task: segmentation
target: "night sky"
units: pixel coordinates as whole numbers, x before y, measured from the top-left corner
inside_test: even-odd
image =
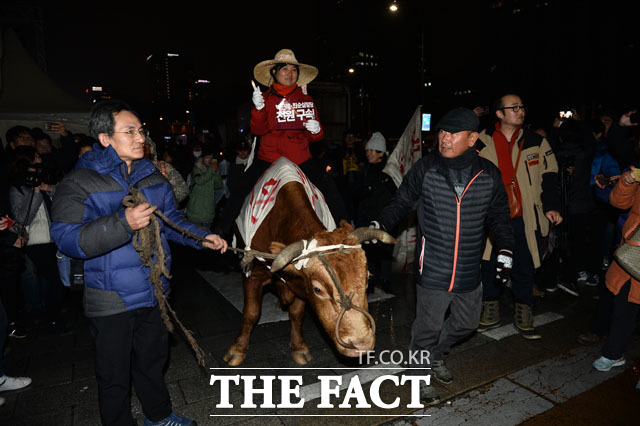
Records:
[[[488,104],[504,90],[515,90],[522,94],[525,102],[553,110],[561,105],[598,102],[621,110],[637,103],[638,87],[635,66],[638,55],[638,34],[632,15],[611,2],[504,0],[503,12],[497,13],[490,8],[492,1],[399,1],[400,11],[394,16],[388,10],[389,0],[312,0],[300,2],[211,2],[207,5],[188,1],[174,2],[165,7],[157,3],[151,7],[133,2],[109,2],[100,7],[95,2],[43,2],[47,67],[49,74],[69,91],[79,96],[91,85],[102,85],[114,95],[135,102],[148,102],[151,96],[144,59],[150,54],[173,51],[192,58],[198,78],[210,79],[216,92],[216,109],[221,116],[233,116],[237,105],[250,100],[252,71],[257,62],[272,58],[280,48],[292,48],[300,62],[319,67],[318,81],[343,81],[358,87],[364,84],[372,95],[375,120],[401,130],[421,99],[418,68],[420,32],[424,33],[427,80],[433,80],[435,87],[425,94],[424,104],[436,110],[458,105],[470,106]],[[350,76],[345,73],[353,54],[359,50],[375,53],[380,59],[380,71],[367,75]],[[472,95],[453,97],[453,91],[473,87]],[[510,14],[519,4],[528,13]]]

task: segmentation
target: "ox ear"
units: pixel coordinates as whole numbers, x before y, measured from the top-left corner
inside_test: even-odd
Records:
[[[347,229],[348,232],[350,232],[355,229],[354,228],[351,224],[344,219],[341,219],[339,225],[339,226],[344,228]]]

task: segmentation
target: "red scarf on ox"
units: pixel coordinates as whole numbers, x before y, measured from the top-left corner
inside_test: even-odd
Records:
[[[500,130],[500,124],[498,121],[495,126],[495,131],[493,134],[493,139],[496,151],[498,162],[498,167],[502,175],[503,184],[507,185],[514,181],[515,183],[516,194],[519,202],[522,206],[522,199],[521,194],[515,173],[512,157],[512,149],[519,149],[519,147],[516,143],[521,127],[518,127],[511,137],[511,141],[509,142],[504,134]]]

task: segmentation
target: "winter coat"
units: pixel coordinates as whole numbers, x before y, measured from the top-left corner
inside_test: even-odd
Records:
[[[71,257],[85,260],[84,265],[85,284],[84,299],[85,316],[100,317],[157,305],[153,285],[149,279],[149,269],[144,267],[132,242],[134,232],[127,221],[122,201],[132,187],[137,188],[149,202],[176,224],[203,238],[207,233],[189,222],[177,208],[170,184],[148,159],[133,160],[130,171],[111,146],[88,152],[79,159],[75,169],[66,176],[57,187],[53,201],[51,235],[59,250]],[[200,249],[200,243],[179,233],[159,219],[162,246],[167,256],[166,268],[172,265],[168,240]],[[168,282],[163,275],[164,291],[168,292]]]
[[[368,226],[372,220],[376,219],[384,208],[390,201],[397,189],[393,180],[389,175],[383,172],[388,157],[384,157],[383,161],[374,164],[368,163],[363,166],[361,170],[361,178],[355,196],[357,203],[357,214],[355,222],[356,227]]]
[[[438,152],[428,155],[412,166],[395,195],[379,216],[378,221],[384,229],[390,230],[406,218],[413,209],[417,208],[419,231],[417,248],[418,284],[426,288],[443,290],[456,293],[472,292],[480,283],[480,263],[487,229],[491,234],[498,248],[513,250],[514,242],[506,193],[503,186],[500,172],[491,162],[478,156],[472,148],[462,155],[453,159],[443,158]],[[454,181],[451,174],[460,174],[460,180]]]
[[[560,211],[560,198],[557,161],[552,149],[546,139],[526,128],[521,128],[512,151],[512,161],[515,163],[522,138],[525,139],[520,157],[520,165],[516,173],[516,177],[522,197],[522,203],[523,217],[528,246],[536,268],[541,266],[540,254],[536,237],[536,232],[544,238],[549,234],[550,224],[544,213],[554,210]],[[495,129],[490,128],[481,132],[476,147],[482,157],[490,161],[497,167],[498,161],[496,150],[492,135]],[[485,260],[489,260],[492,252],[492,242],[488,239],[483,258]]]
[[[215,172],[211,167],[206,166],[201,157],[196,162],[191,175],[189,198],[186,209],[187,217],[191,220],[200,223],[212,223],[215,216],[216,203],[215,198],[215,191],[222,189],[222,179],[220,173]]]
[[[9,200],[11,208],[11,217],[20,223],[24,222],[27,231],[24,235],[28,237],[27,245],[42,244],[51,243],[51,239],[49,235],[51,219],[50,220],[51,199],[55,192],[55,185],[51,185],[51,191],[34,191],[34,188],[22,185],[11,185],[9,192]]]
[[[322,140],[324,134],[322,126],[319,133],[315,135],[305,129],[297,130],[276,130],[276,105],[286,99],[289,103],[308,102],[313,102],[312,97],[303,93],[301,88],[297,87],[290,95],[282,96],[271,87],[262,94],[266,105],[260,110],[253,108],[251,112],[251,132],[255,135],[260,137],[260,146],[257,154],[257,158],[271,163],[283,156],[298,165],[303,163],[311,158],[309,142],[316,142]],[[316,109],[315,120],[319,120]]]
[[[630,208],[629,214],[622,228],[622,235],[626,236],[640,225],[640,196],[638,196],[638,183],[627,185],[621,177],[617,184],[610,193],[610,203],[615,207],[625,210]],[[640,305],[640,282],[631,276],[614,260],[611,264],[608,270],[605,278],[607,287],[616,296],[627,281],[631,280],[631,287],[627,301]]]

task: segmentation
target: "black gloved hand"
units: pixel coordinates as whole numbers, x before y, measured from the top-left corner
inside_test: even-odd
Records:
[[[505,249],[501,249],[498,253],[497,260],[496,275],[496,279],[500,281],[501,284],[505,285],[509,282],[511,278],[511,274],[513,263],[513,253],[509,250]]]

